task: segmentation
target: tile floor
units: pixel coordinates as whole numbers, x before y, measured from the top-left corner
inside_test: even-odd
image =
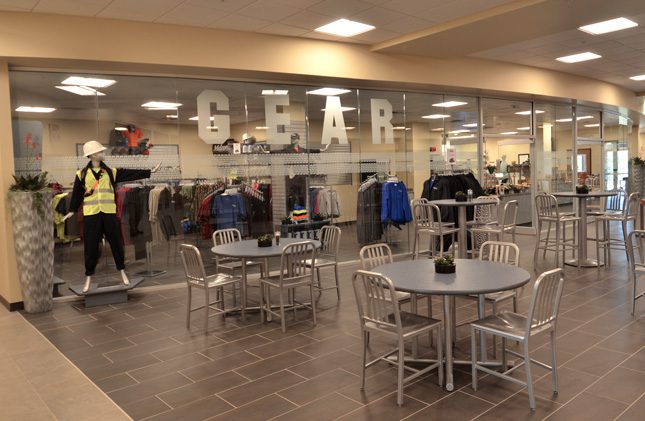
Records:
[[[147,293],[133,294],[128,304],[86,309],[78,303],[57,303],[52,313],[23,316],[133,419],[170,420],[360,419],[381,420],[410,419],[464,419],[641,420],[645,405],[645,303],[639,303],[636,316],[629,315],[629,290],[624,253],[615,250],[612,269],[588,269],[566,268],[566,285],[561,307],[557,338],[560,394],[552,395],[548,371],[534,368],[538,410],[530,412],[526,393],[516,385],[487,376],[481,378],[478,392],[471,390],[469,369],[460,366],[455,373],[455,391],[450,394],[436,385],[436,373],[406,386],[404,406],[396,406],[396,371],[382,362],[369,369],[365,391],[359,391],[360,353],[359,327],[350,278],[356,264],[341,266],[342,301],[338,302],[333,291],[325,292],[318,301],[318,326],[312,327],[307,311],[299,311],[296,321],[289,317],[287,334],[282,334],[277,323],[260,324],[258,314],[212,319],[208,335],[203,335],[200,313],[195,313],[191,330],[185,328],[185,289],[181,287]],[[61,384],[57,391],[60,407],[74,408],[82,394],[77,388]],[[520,265],[533,271],[533,237],[517,236],[523,254]],[[458,319],[463,322],[476,314],[473,302],[458,299]],[[470,349],[467,326],[458,328],[457,356]],[[548,358],[549,350],[545,340],[537,338],[532,344],[534,357]],[[370,352],[387,349],[390,344],[373,336]],[[519,310],[526,312],[531,287],[522,290]],[[538,272],[553,267],[553,258],[538,259]],[[2,332],[2,343],[19,339],[20,335]],[[440,301],[434,298],[435,312],[438,318]],[[14,411],[30,410],[22,405]]]

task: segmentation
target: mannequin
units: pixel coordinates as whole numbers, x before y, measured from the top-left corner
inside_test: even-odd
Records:
[[[93,140],[85,143],[83,147],[84,156],[90,159],[89,163],[83,170],[77,171],[69,209],[63,220],[64,221],[73,215],[83,204],[84,223],[85,283],[83,289],[84,294],[89,290],[99,255],[99,245],[104,235],[110,245],[116,266],[119,271],[124,285],[130,285],[129,280],[125,272],[123,244],[120,235],[119,223],[116,217],[115,190],[115,183],[131,181],[147,178],[159,169],[161,162],[151,170],[114,169],[110,168],[103,162],[105,158],[103,152],[106,148],[98,142]]]

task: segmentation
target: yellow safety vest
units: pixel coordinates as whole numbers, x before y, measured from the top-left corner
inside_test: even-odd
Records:
[[[84,196],[83,207],[83,212],[85,216],[94,215],[100,212],[108,214],[116,214],[115,193],[111,184],[109,175],[104,172],[97,183],[94,175],[89,173],[93,170],[88,168],[85,175],[84,185],[86,193],[93,192],[88,196]],[[113,174],[113,179],[116,179],[117,169],[110,169]],[[81,171],[77,171],[77,177],[81,180]],[[104,168],[100,171],[105,171]]]

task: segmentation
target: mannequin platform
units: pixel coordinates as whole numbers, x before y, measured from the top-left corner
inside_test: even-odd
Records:
[[[84,297],[84,304],[86,308],[104,305],[123,303],[128,302],[128,291],[129,291],[135,288],[144,281],[144,277],[134,277],[129,280],[130,285],[120,284],[100,287],[97,283],[92,283],[90,289],[85,293],[83,293],[83,283],[70,286],[69,290],[75,294]]]

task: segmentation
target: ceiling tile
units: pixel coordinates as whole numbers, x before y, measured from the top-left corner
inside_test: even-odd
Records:
[[[368,42],[356,40],[355,38],[349,39],[341,38],[334,36],[322,33],[312,31],[303,35],[303,37],[329,41],[340,42],[347,42],[354,43],[365,44]]]
[[[259,32],[271,34],[290,36],[299,36],[303,35],[309,31],[303,28],[296,27],[279,23],[275,23],[261,29]]]
[[[229,14],[229,12],[187,4],[182,4],[160,17],[155,22],[167,23],[183,25],[202,26],[207,26],[218,20],[223,18]]]
[[[0,0],[0,8],[4,10],[19,11],[30,11],[33,7],[37,5],[38,0]]]
[[[376,28],[377,29],[372,30],[356,36],[352,38],[362,41],[372,43],[376,43],[385,41],[394,38],[398,37],[400,34],[397,33]]]
[[[217,1],[209,0],[187,0],[186,3],[194,6],[198,6],[220,10],[230,12],[235,12],[243,8],[256,1],[257,0],[215,0]]]
[[[236,14],[232,14],[211,24],[209,27],[224,29],[230,29],[242,31],[257,31],[272,24],[271,21],[244,16]]]
[[[94,16],[106,7],[112,0],[84,0],[82,3],[77,1],[69,0],[40,0],[33,10],[34,12],[70,15]]]
[[[408,17],[408,15],[388,9],[381,7],[373,7],[352,15],[349,18],[353,20],[372,25],[377,27],[381,27],[389,23]]]
[[[326,15],[324,15],[306,10],[301,12],[300,12],[281,20],[281,23],[312,30],[331,22],[335,19],[331,17]]]
[[[445,3],[445,0],[391,0],[382,4],[381,6],[388,9],[405,13],[411,15],[417,16],[420,12],[426,12],[434,7],[443,3]]]
[[[382,26],[382,30],[383,29],[401,34],[405,34],[417,31],[431,27],[433,23],[429,21],[411,16],[406,16],[401,19],[396,20]]]
[[[275,3],[287,6],[295,7],[296,8],[305,9],[316,4],[321,2],[323,0],[275,0]]]
[[[98,17],[143,21],[153,21],[174,8],[183,2],[183,0],[113,0],[110,4],[97,14]]]
[[[374,6],[373,4],[360,0],[324,0],[312,6],[308,9],[317,13],[326,14],[338,18],[345,18]]]
[[[276,2],[271,0],[259,0],[240,10],[238,14],[259,19],[269,20],[275,22],[277,22],[300,11],[301,9],[289,6],[276,4]]]

